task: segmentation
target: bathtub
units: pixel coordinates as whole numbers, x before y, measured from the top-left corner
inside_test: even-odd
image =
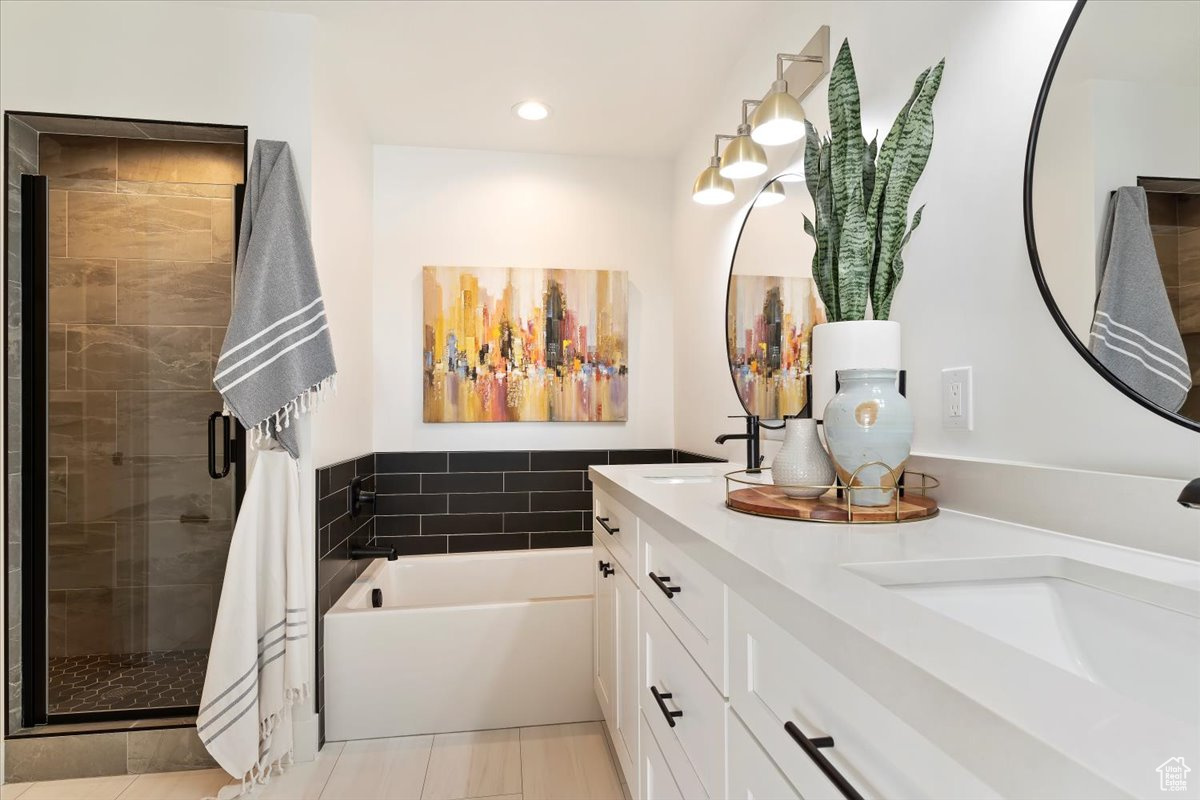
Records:
[[[407,557],[395,561],[375,560],[324,617],[324,704],[326,739],[335,741],[598,720],[602,716],[592,688],[593,563],[590,548]],[[372,607],[373,589],[382,589],[382,607]]]

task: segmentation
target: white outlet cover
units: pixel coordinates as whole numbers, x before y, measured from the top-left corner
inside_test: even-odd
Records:
[[[942,370],[942,408],[941,412],[943,428],[949,430],[973,430],[972,387],[972,367],[959,367],[957,368],[947,368]]]

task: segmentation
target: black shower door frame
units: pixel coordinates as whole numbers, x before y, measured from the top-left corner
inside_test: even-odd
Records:
[[[49,676],[48,508],[49,404],[48,357],[49,211],[48,179],[42,175],[22,175],[21,335],[22,486],[19,498],[13,496],[5,480],[6,505],[17,500],[22,506],[22,601],[21,608],[22,724],[26,729],[41,725],[152,719],[195,715],[198,706],[184,706],[63,713],[51,713],[48,706]],[[249,155],[247,126],[12,111],[5,113],[4,153],[9,147],[8,116],[12,115],[234,129],[242,131],[243,157],[243,182],[234,188],[234,266],[235,274]],[[232,425],[232,440],[224,442],[234,482],[235,521],[245,493],[246,430],[234,417]],[[9,619],[8,578],[5,574],[5,620]],[[4,514],[5,543],[8,547],[10,515]],[[8,220],[9,200],[5,191],[3,219]],[[4,430],[8,430],[8,403],[3,408]],[[4,281],[5,308],[8,308],[8,277]],[[7,477],[9,464],[7,446],[3,455]],[[8,387],[9,365],[5,358],[4,375]],[[5,342],[8,347],[8,326],[5,326]],[[5,275],[9,275],[6,251]],[[9,685],[8,664],[4,672]]]

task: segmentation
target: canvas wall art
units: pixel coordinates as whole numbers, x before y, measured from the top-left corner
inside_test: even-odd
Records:
[[[628,412],[628,274],[622,271],[513,268],[425,267],[423,273],[423,414],[425,422],[597,422],[626,421]]]
[[[825,313],[812,278],[733,274],[731,278],[727,311],[727,342],[735,386],[746,408],[765,419],[779,419],[799,413],[807,401],[805,376],[810,366],[812,327],[825,321]]]

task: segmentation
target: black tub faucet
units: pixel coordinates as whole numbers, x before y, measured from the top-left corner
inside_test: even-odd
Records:
[[[395,547],[370,545],[352,545],[350,549],[350,558],[355,560],[381,558],[386,557],[388,561],[394,561],[398,559],[398,554]]]
[[[1185,487],[1179,496],[1177,502],[1184,507],[1192,509],[1200,509],[1200,477],[1190,481]]]
[[[746,432],[742,434],[723,434],[717,437],[715,442],[722,445],[727,441],[735,439],[745,439],[747,443],[747,451],[746,464],[749,471],[757,472],[760,468],[763,458],[760,454],[760,418],[756,415],[730,415],[730,419],[745,418],[746,422]]]

